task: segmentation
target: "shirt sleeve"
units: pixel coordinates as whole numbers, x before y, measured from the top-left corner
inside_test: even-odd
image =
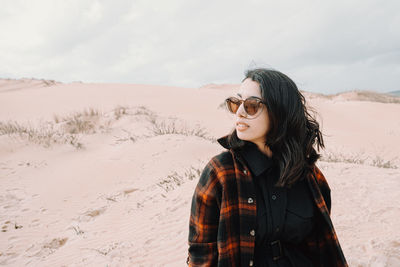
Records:
[[[348,267],[348,266],[330,217],[331,206],[330,189],[328,184],[322,172],[315,166],[313,175],[315,179],[314,185],[318,187],[322,196],[318,199],[324,202],[317,201],[321,203],[325,202],[327,209],[328,210],[322,209],[320,214],[316,217],[317,221],[313,231],[304,240],[304,246],[302,246],[303,251],[307,254],[312,261],[314,266],[327,267]]]
[[[321,193],[323,197],[329,213],[330,216],[331,214],[331,190],[325,177],[318,167],[316,166],[315,165],[314,174],[315,176],[320,189]]]
[[[317,213],[315,219],[316,219],[316,223],[312,231],[303,241],[303,245],[300,246],[300,248],[305,255],[311,260],[314,266],[336,266],[334,260],[331,259],[335,256],[329,251],[330,246],[325,242],[328,237],[328,241],[332,236],[332,234],[327,227],[322,214]],[[330,216],[331,207],[330,188],[324,176],[318,167],[314,165],[313,177],[321,193],[322,200],[324,201],[327,208],[328,213]],[[327,260],[329,264],[326,263]]]
[[[217,237],[220,211],[220,202],[221,196],[219,188],[220,188],[216,170],[212,161],[210,161],[203,170],[193,195],[192,200],[190,216],[188,241],[189,247],[188,251],[187,264],[190,266],[216,266],[218,258]]]

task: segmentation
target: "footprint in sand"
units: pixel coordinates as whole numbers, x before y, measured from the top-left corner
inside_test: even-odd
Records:
[[[80,216],[79,217],[79,221],[89,221],[97,217],[102,214],[106,211],[106,207],[100,207],[102,208],[95,209],[91,209],[87,211]]]
[[[36,227],[40,225],[40,220],[39,219],[35,219],[33,220],[32,220],[30,225],[28,226],[35,227]]]
[[[49,242],[44,244],[43,247],[43,248],[56,249],[60,248],[61,247],[67,242],[68,238],[54,238],[53,240]]]
[[[26,250],[26,252],[28,252],[33,253],[29,256],[39,256],[44,257],[49,255],[53,253],[60,248],[65,245],[68,239],[68,238],[64,237],[66,238],[55,238],[47,242],[45,242],[39,245],[33,245]]]
[[[134,192],[138,190],[138,188],[129,188],[131,189],[127,189],[123,191],[124,195],[129,195],[129,194]]]
[[[0,206],[2,209],[9,210],[19,210],[20,208],[22,199],[18,197],[14,194],[12,193],[8,193],[4,195],[0,195]],[[14,189],[10,189],[6,191],[14,191]]]
[[[3,232],[6,232],[12,229],[19,229],[23,228],[23,226],[16,223],[16,221],[13,225],[11,222],[12,221],[6,221],[1,228],[2,233]]]

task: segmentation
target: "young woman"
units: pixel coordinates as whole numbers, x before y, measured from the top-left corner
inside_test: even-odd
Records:
[[[305,105],[305,99],[292,80],[281,72],[267,69],[255,69],[247,72],[235,96],[226,99],[226,104],[229,111],[235,115],[236,125],[232,133],[218,139],[219,144],[227,149],[210,160],[203,170],[193,195],[189,227],[189,245],[187,263],[191,266],[272,266],[276,267],[323,266],[348,266],[330,218],[331,202],[329,185],[315,163],[320,156],[312,146],[324,147],[323,139],[317,122],[308,112]]]

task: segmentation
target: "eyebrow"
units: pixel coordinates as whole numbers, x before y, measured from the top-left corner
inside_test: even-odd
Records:
[[[248,98],[252,97],[257,98],[261,98],[257,96],[249,96]],[[237,95],[241,98],[243,98],[241,94],[237,93]]]

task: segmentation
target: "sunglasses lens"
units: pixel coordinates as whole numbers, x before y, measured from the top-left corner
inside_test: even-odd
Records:
[[[226,103],[229,111],[232,113],[236,113],[240,105],[240,101],[238,99],[234,98],[228,98],[227,100],[226,98]]]
[[[260,104],[257,100],[253,99],[248,99],[244,101],[244,108],[247,114],[250,115],[255,115],[257,112],[260,106]]]
[[[244,109],[247,114],[251,116],[256,114],[258,112],[261,105],[261,101],[260,103],[259,100],[249,98],[251,99],[247,99],[244,101]],[[229,97],[231,98],[226,99],[226,103],[227,107],[230,112],[235,114],[237,111],[242,102],[242,100],[240,100],[234,97]]]

